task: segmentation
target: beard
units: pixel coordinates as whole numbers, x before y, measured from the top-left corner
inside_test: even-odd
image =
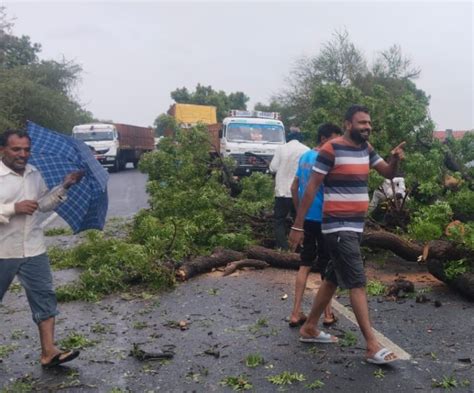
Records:
[[[350,133],[350,137],[355,143],[360,144],[369,141],[370,131],[369,129],[359,129],[353,128]]]

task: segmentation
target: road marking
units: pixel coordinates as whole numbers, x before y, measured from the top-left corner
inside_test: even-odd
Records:
[[[55,212],[53,212],[48,218],[41,223],[41,227],[44,229],[47,226],[57,218],[59,217],[57,213]]]
[[[375,329],[372,328],[377,339],[381,345],[393,351],[400,360],[407,360],[411,359],[411,355],[405,351],[400,347]],[[332,303],[333,308],[340,314],[344,316],[354,324],[358,326],[356,318],[353,312],[343,305],[333,298]]]

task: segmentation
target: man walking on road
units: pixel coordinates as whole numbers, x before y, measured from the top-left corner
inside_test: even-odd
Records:
[[[295,175],[299,159],[303,153],[309,150],[307,146],[301,143],[302,136],[300,132],[293,131],[288,134],[286,144],[281,146],[277,149],[269,167],[271,172],[276,173],[275,182],[274,228],[276,247],[284,250],[288,250],[287,233],[287,228],[286,219],[289,213],[294,212],[291,191],[291,185]]]
[[[318,270],[321,275],[321,279],[324,280],[326,267],[330,258],[328,250],[324,243],[324,239],[321,231],[321,227],[323,203],[323,188],[321,187],[308,212],[305,218],[304,225],[304,235],[303,246],[300,253],[301,263],[296,277],[295,286],[295,296],[293,309],[289,321],[290,327],[295,327],[300,325],[305,322],[306,316],[301,310],[302,301],[308,277],[313,265],[317,266]],[[295,210],[298,209],[299,202],[303,196],[312,172],[312,168],[316,160],[320,147],[327,141],[341,135],[343,131],[337,126],[330,123],[325,123],[318,128],[317,137],[317,147],[304,153],[300,158],[297,171],[291,187],[291,191]],[[324,319],[323,326],[329,326],[338,321],[332,311],[330,302],[324,312]]]
[[[373,168],[384,177],[392,178],[396,175],[400,161],[404,156],[405,141],[392,150],[389,165],[382,159],[368,142],[372,128],[370,115],[368,109],[362,106],[354,105],[347,110],[345,117],[345,134],[326,143],[320,150],[307,188],[298,210],[294,225],[290,233],[290,245],[293,250],[301,243],[303,236],[303,223],[307,212],[319,188],[324,181],[324,201],[322,231],[331,254],[331,258],[326,271],[326,279],[322,283],[317,293],[310,313],[307,320],[300,330],[300,342],[319,342],[334,343],[338,339],[315,328],[324,309],[330,301],[338,286],[349,290],[351,304],[361,330],[367,344],[366,357],[367,362],[378,364],[386,364],[397,359],[395,354],[378,343],[371,326],[366,291],[366,278],[360,251],[360,243],[369,202],[368,189],[368,179],[369,169]]]
[[[15,276],[17,276],[25,290],[34,322],[38,325],[41,347],[41,365],[45,367],[55,366],[72,360],[79,355],[79,351],[61,352],[54,344],[55,317],[58,313],[56,298],[52,283],[52,276],[39,218],[38,211],[45,212],[52,210],[65,199],[67,190],[84,176],[82,172],[74,172],[67,175],[62,184],[49,191],[40,172],[33,166],[28,163],[31,141],[25,130],[7,130],[0,137],[0,153],[2,157],[0,164],[0,302],[4,296]]]

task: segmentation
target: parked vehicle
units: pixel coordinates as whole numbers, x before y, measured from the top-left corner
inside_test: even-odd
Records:
[[[244,175],[248,175],[255,171],[262,172],[267,172],[269,164],[278,146],[285,144],[285,132],[283,124],[279,119],[279,113],[273,112],[231,110],[229,116],[223,120],[222,126],[219,132],[219,150],[221,155],[225,157],[232,157],[236,162],[236,168],[234,173],[239,176]]]
[[[117,172],[125,168],[126,164],[130,161],[136,168],[140,158],[143,153],[154,150],[155,146],[154,131],[150,128],[121,124],[96,123],[90,124],[77,125],[73,129],[72,136],[77,139],[81,140],[91,147],[96,158],[101,164],[112,172]]]
[[[228,116],[220,123],[216,123],[216,108],[212,106],[181,104],[174,104],[167,113],[173,116],[181,128],[188,128],[199,123],[206,124],[211,136],[211,142],[214,149],[213,154],[219,153],[224,157],[232,157],[236,163],[235,175],[248,175],[255,171],[266,172],[277,147],[285,143],[285,133],[283,124],[279,119],[279,114],[275,112],[270,112],[239,110],[231,110]],[[170,136],[171,132],[165,132],[165,136]]]

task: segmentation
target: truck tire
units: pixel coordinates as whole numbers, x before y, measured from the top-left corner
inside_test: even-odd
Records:
[[[114,162],[112,167],[110,168],[110,172],[113,173],[115,173],[120,171],[120,162],[118,158],[119,157],[117,157]]]

